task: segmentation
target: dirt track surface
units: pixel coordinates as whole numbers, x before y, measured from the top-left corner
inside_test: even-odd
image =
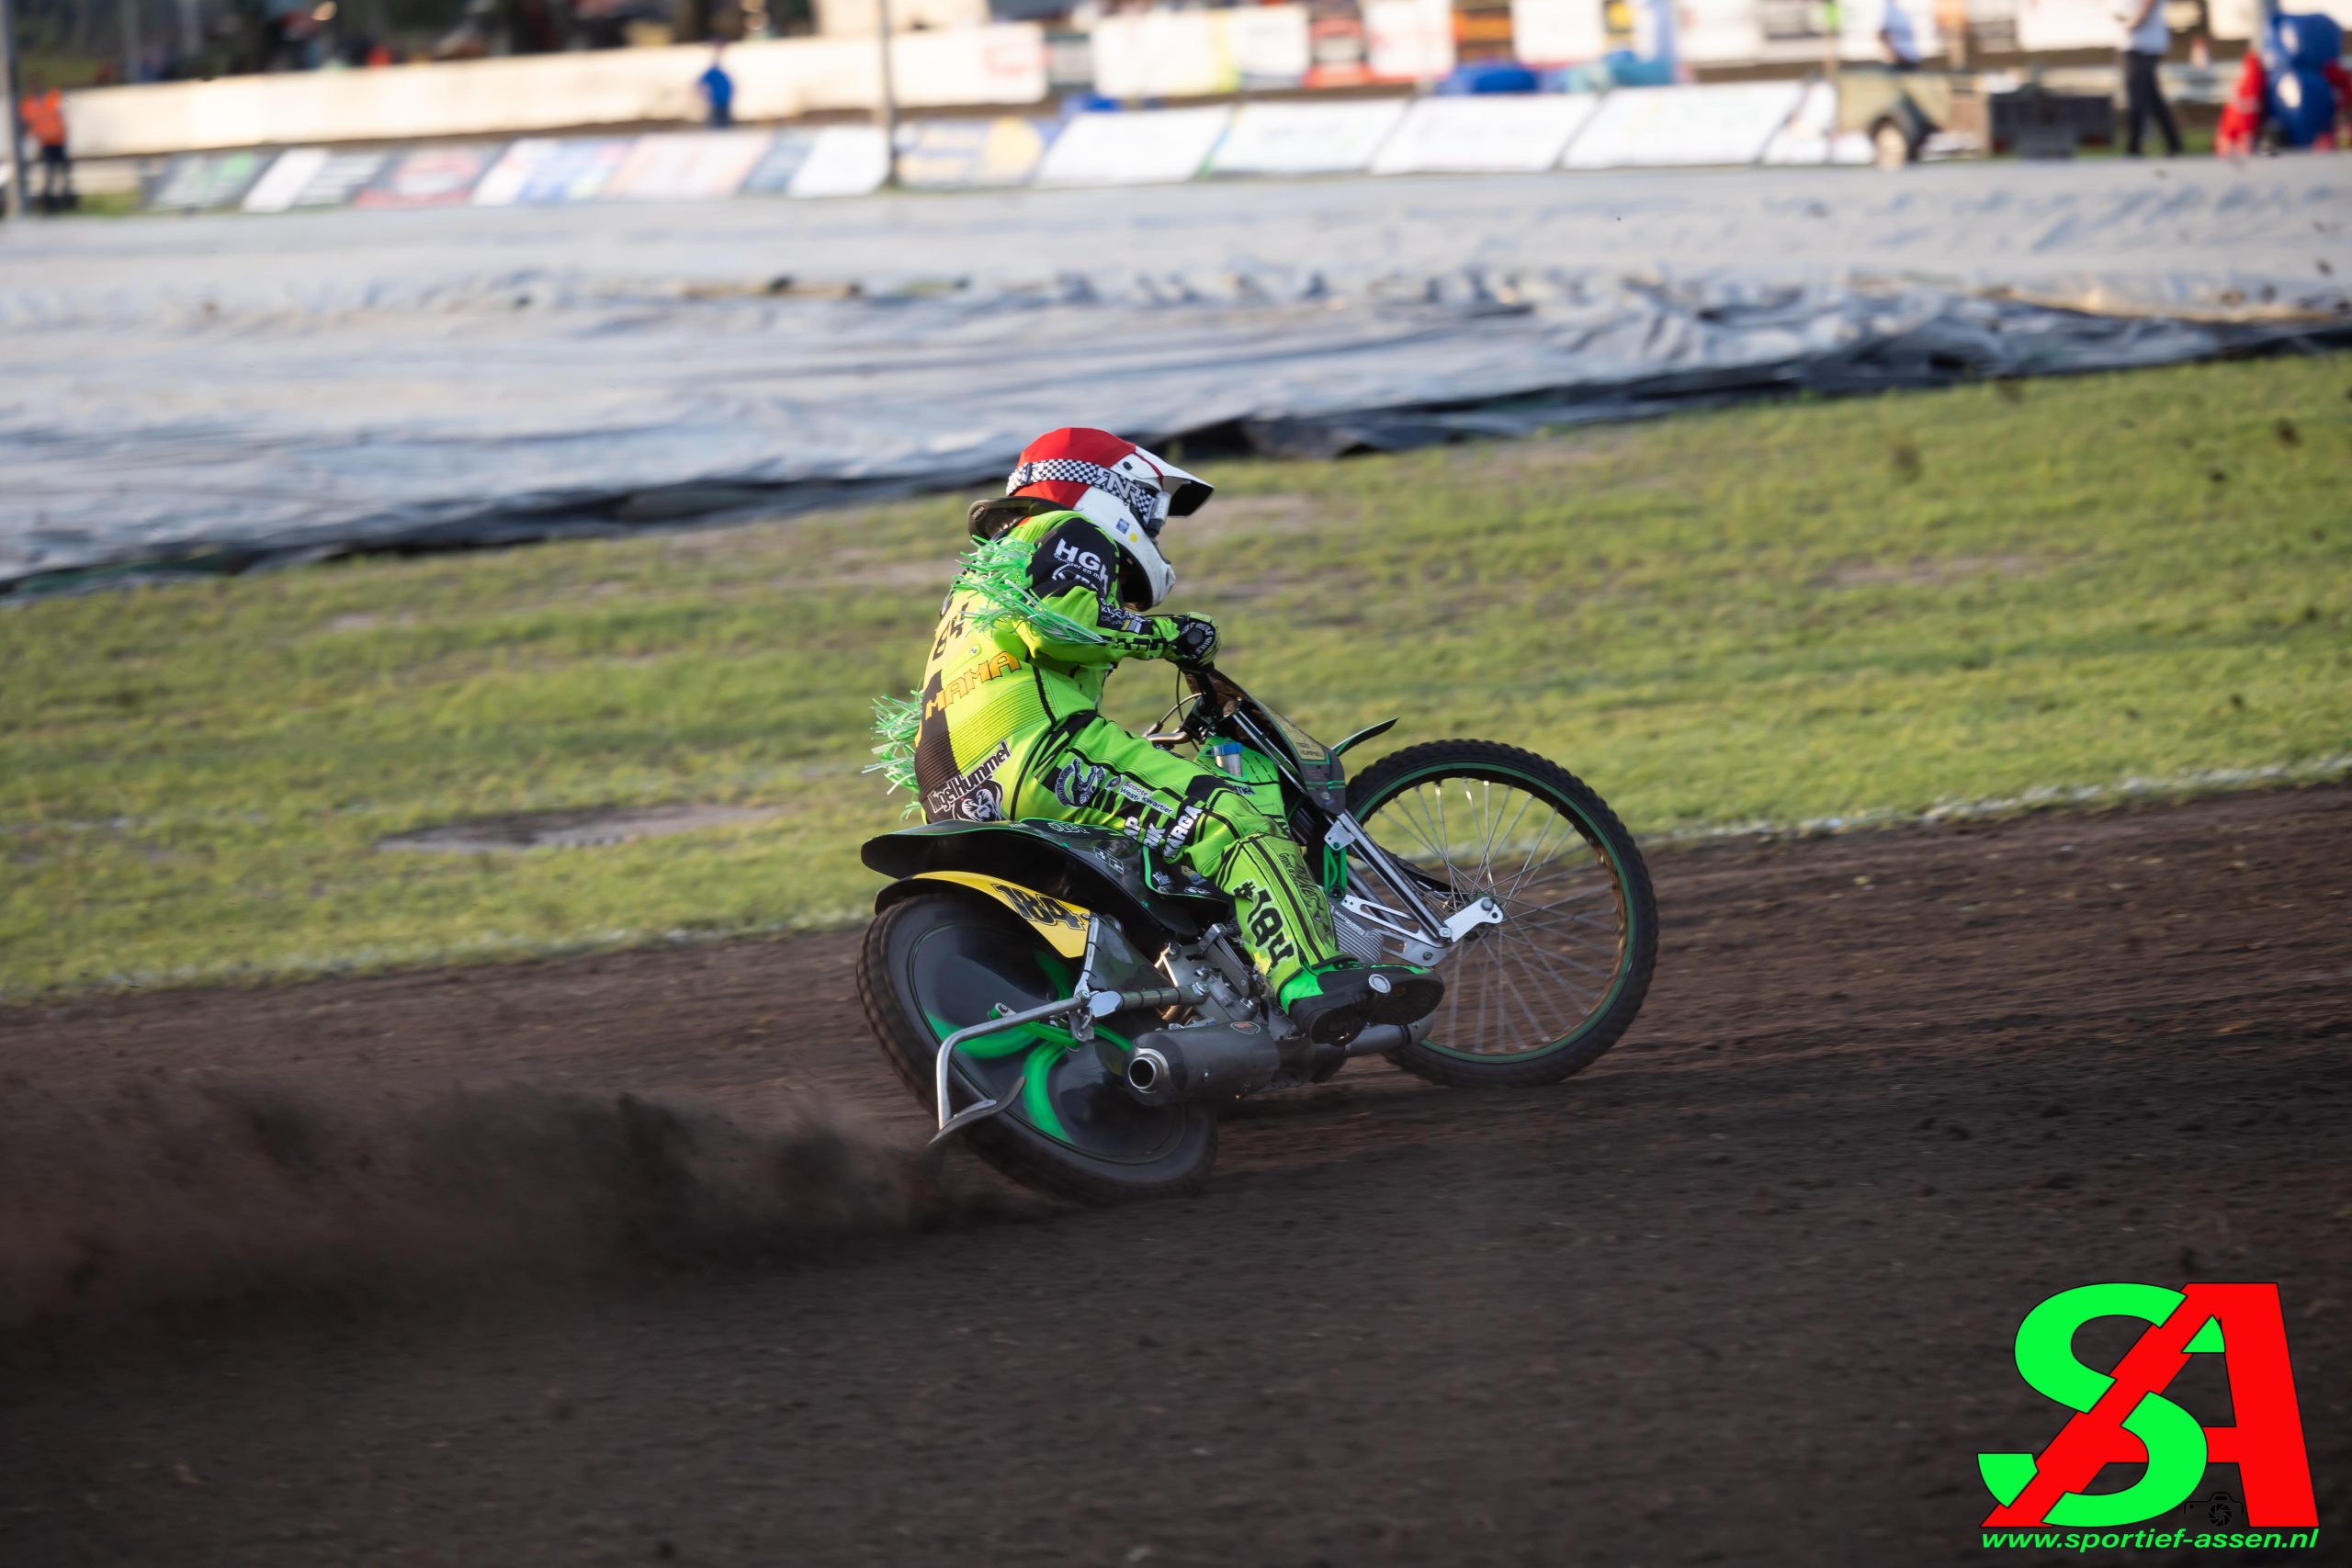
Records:
[[[844,1242],[717,1263],[614,1265],[560,1289],[517,1287],[488,1263],[431,1291],[73,1311],[0,1330],[0,1562],[17,1568],[78,1563],[972,1562],[1458,1563],[1977,1561],[1978,1450],[2040,1448],[2063,1414],[2018,1382],[2010,1342],[2024,1311],[2054,1290],[2096,1280],[2277,1280],[2282,1287],[2324,1529],[2352,1529],[2352,790],[2310,790],[2125,814],[1792,843],[1731,843],[1658,857],[1666,946],[1645,1017],[1614,1055],[1561,1089],[1484,1095],[1430,1089],[1380,1067],[1237,1115],[1207,1197],[1107,1213],[924,1198],[858,1211]],[[303,1093],[434,1093],[458,1080],[608,1107],[623,1091],[757,1130],[824,1096],[910,1145],[918,1127],[854,1014],[848,938],[821,938],[406,976],[0,1010],[0,1087],[21,1107],[243,1075]],[[81,1200],[39,1188],[6,1195],[19,1217]]]

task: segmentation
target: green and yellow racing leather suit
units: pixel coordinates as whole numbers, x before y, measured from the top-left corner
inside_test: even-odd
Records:
[[[1120,558],[1114,541],[1080,513],[1051,510],[1027,518],[972,553],[942,611],[914,712],[912,777],[927,821],[1043,818],[1122,829],[1156,852],[1177,859],[1234,898],[1245,944],[1276,992],[1302,973],[1338,957],[1329,903],[1295,841],[1234,778],[1158,749],[1103,718],[1096,712],[1105,682],[1119,660],[1170,658],[1180,630],[1176,618],[1142,616],[1122,607],[1116,591]]]

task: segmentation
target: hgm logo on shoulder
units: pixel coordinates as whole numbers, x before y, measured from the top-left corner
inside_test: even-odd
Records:
[[[2315,1501],[2276,1283],[2194,1283],[2178,1292],[2147,1284],[2113,1282],[2075,1287],[2050,1297],[2027,1314],[2016,1337],[2016,1363],[2030,1387],[2076,1413],[2040,1453],[1979,1453],[1979,1471],[1998,1505],[1984,1521],[1984,1528],[2054,1527],[2098,1530],[2142,1523],[2177,1509],[2199,1488],[2210,1462],[2233,1462],[2241,1474],[2245,1525],[2261,1529],[2316,1529]],[[2224,1359],[2234,1424],[2205,1425],[2163,1393],[2197,1354]],[[2109,1375],[2080,1363],[2072,1350],[2075,1335],[2085,1323],[2120,1316],[2150,1325]],[[2138,1479],[2120,1491],[2094,1494],[2086,1490],[2110,1462],[2145,1467]]]

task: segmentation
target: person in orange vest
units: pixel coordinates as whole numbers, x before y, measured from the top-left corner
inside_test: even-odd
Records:
[[[41,180],[39,200],[42,210],[53,213],[75,206],[62,95],[58,89],[28,92],[19,104],[19,114],[26,132],[38,146]]]

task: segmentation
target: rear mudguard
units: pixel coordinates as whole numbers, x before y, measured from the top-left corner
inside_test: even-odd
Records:
[[[1230,904],[1208,883],[1146,851],[1134,838],[1113,830],[1039,820],[989,823],[943,822],[882,835],[863,844],[860,858],[868,868],[896,880],[876,896],[876,910],[920,890],[923,882],[955,881],[974,887],[1012,908],[1051,939],[1057,932],[1038,921],[1054,918],[1041,906],[1035,917],[1017,901],[1021,895],[1104,915],[1117,922],[1134,943],[1154,954],[1170,940],[1192,941]]]
[[[888,906],[895,890],[900,897],[925,881],[970,886],[996,899],[1031,926],[1063,957],[1075,958],[1083,955],[1089,921],[1087,910],[1014,883],[973,872],[943,870],[920,872],[885,890],[876,902],[877,912]]]

